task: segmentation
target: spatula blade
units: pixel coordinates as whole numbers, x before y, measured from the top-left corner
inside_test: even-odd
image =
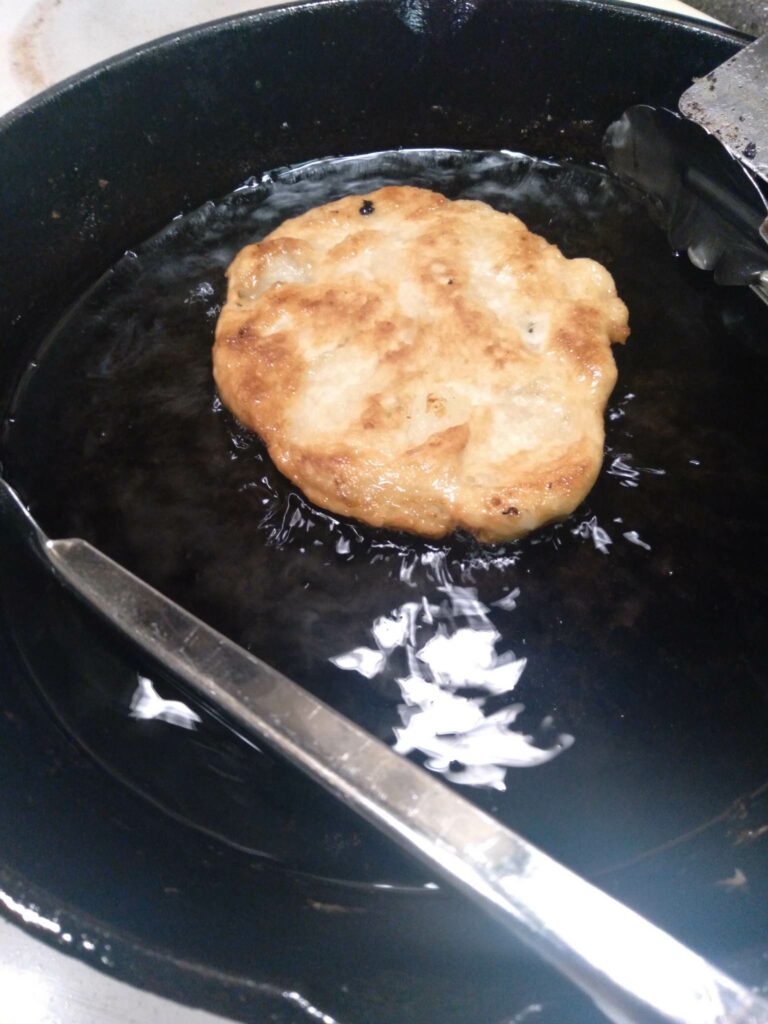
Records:
[[[680,97],[679,110],[684,116],[700,125],[713,135],[735,156],[768,184],[768,34],[766,34],[689,87]],[[764,237],[768,240],[768,228],[763,224]]]

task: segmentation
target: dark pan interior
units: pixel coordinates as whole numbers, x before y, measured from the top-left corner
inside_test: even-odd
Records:
[[[749,570],[762,556],[765,449],[760,432],[744,441],[762,414],[761,351],[740,340],[729,345],[717,290],[672,252],[641,207],[601,170],[508,155],[412,151],[317,163],[273,175],[178,221],[124,258],[66,316],[37,353],[15,399],[5,437],[6,466],[51,536],[84,536],[156,586],[389,741],[401,724],[398,678],[409,673],[405,657],[441,634],[500,632],[497,647],[528,659],[520,684],[488,701],[489,711],[522,701],[517,727],[535,735],[547,721],[537,752],[564,731],[576,741],[555,763],[510,771],[503,792],[476,787],[473,798],[581,871],[609,873],[699,829],[768,778],[760,627],[752,612],[760,582]],[[569,519],[515,544],[483,546],[458,536],[436,544],[336,520],[312,507],[273,468],[262,445],[222,410],[210,374],[210,346],[216,315],[224,299],[224,270],[238,249],[287,217],[345,192],[364,192],[398,181],[430,185],[452,196],[483,198],[543,232],[568,255],[597,257],[610,267],[632,312],[632,342],[618,354],[621,380],[608,411],[607,453],[601,483]],[[156,719],[137,721],[128,713],[141,690],[136,672],[120,678],[93,659],[91,645],[70,643],[72,626],[53,613],[44,620],[63,624],[57,659],[29,628],[33,609],[18,602],[11,627],[28,665],[61,716],[105,764],[163,805],[220,837],[301,870],[358,882],[416,885],[422,874],[312,791],[292,792],[273,761],[213,721],[211,729],[175,729]],[[338,655],[369,645],[375,621],[410,608],[416,631],[370,679],[333,664]],[[730,297],[729,313],[761,322],[759,305],[740,293]],[[740,700],[723,700],[722,680],[737,677]],[[468,677],[479,676],[482,658],[468,654]],[[88,665],[72,664],[71,650],[88,653]]]
[[[734,43],[715,32],[619,8],[521,2],[474,5],[331,4],[223,23],[98,71],[3,126],[4,207],[2,309],[8,329],[0,380],[7,411],[1,459],[51,533],[87,535],[126,564],[389,740],[397,717],[396,667],[372,681],[332,667],[328,658],[370,641],[371,622],[414,596],[445,600],[445,585],[473,587],[486,606],[519,586],[517,608],[490,612],[503,646],[530,657],[515,698],[526,704],[525,729],[536,734],[543,718],[576,737],[575,745],[546,766],[509,771],[506,793],[475,789],[472,798],[689,941],[722,960],[760,942],[765,933],[762,787],[768,779],[763,637],[758,611],[764,597],[765,435],[762,419],[764,309],[746,293],[724,291],[669,252],[651,223],[588,161],[599,159],[602,130],[638,99],[671,105],[688,80],[733,52]],[[438,546],[388,534],[373,560],[371,532],[315,517],[269,468],[258,445],[212,405],[206,349],[227,248],[166,278],[156,276],[170,253],[189,253],[222,213],[211,205],[143,249],[141,243],[175,216],[270,168],[327,154],[357,154],[397,146],[519,150],[581,165],[538,164],[521,190],[517,163],[492,198],[574,254],[607,261],[630,308],[633,330],[611,406],[606,470],[586,506],[566,523],[492,555],[460,537]],[[174,697],[173,683],[102,628],[46,575],[21,540],[3,527],[4,773],[16,795],[3,810],[4,857],[17,885],[42,886],[121,952],[107,958],[124,975],[214,1006],[242,996],[243,1016],[276,1001],[288,1021],[305,1010],[279,996],[280,983],[296,986],[344,1020],[447,1020],[494,1019],[539,1002],[553,1021],[590,1017],[547,974],[498,975],[512,952],[484,922],[424,884],[430,880],[263,752],[255,752],[208,715],[197,733],[129,720],[126,710],[140,673]],[[462,162],[398,159],[388,170],[396,180],[422,180],[455,195],[477,185]],[[179,826],[101,771],[57,725],[50,706],[97,758],[161,805],[228,841]],[[136,264],[153,266],[128,342],[112,329]],[[470,961],[475,982],[459,997],[447,977],[457,955]],[[134,251],[68,319],[61,315],[127,248]],[[202,975],[194,964],[278,985],[274,991]],[[235,219],[251,217],[263,198],[257,187],[239,195]],[[39,842],[44,827],[58,836],[56,864]],[[595,542],[593,515],[614,541],[606,555]],[[227,245],[248,240],[249,223],[229,232]],[[258,850],[301,873],[272,869]],[[253,512],[266,495],[271,518]],[[184,366],[174,371],[168,337]],[[583,62],[586,42],[601,60]],[[211,505],[211,485],[227,496]]]

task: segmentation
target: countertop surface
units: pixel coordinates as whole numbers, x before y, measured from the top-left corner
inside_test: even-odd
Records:
[[[56,951],[0,917],[0,1024],[226,1024],[223,1018],[175,1004],[165,999],[139,991],[73,958]]]

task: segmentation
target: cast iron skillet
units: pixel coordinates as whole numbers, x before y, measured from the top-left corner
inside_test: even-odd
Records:
[[[206,602],[191,573],[163,578],[150,549],[121,547],[110,513],[77,519],[71,498],[88,490],[101,500],[104,482],[55,417],[56,376],[30,377],[30,361],[69,305],[114,262],[177,216],[269,169],[316,157],[408,147],[508,149],[585,164],[599,159],[603,128],[634,101],[673,105],[686,84],[730,55],[741,40],[727,33],[639,10],[573,2],[423,4],[403,1],[304,5],[220,22],[141,49],[66,83],[5,119],[1,131],[0,409],[5,420],[2,462],[51,533],[85,532],[182,600],[374,729],[393,697],[316,667],[331,649],[293,642],[296,619],[278,617],[273,644]],[[2,526],[2,868],[4,906],[33,905],[60,930],[41,927],[41,935],[140,985],[250,1020],[302,1020],[316,1008],[338,1021],[503,1021],[524,1013],[558,1023],[594,1019],[594,1012],[461,903],[442,893],[282,766],[250,749],[207,714],[196,747],[167,732],[136,734],[124,713],[138,672],[174,688],[61,590],[17,536]],[[572,751],[543,768],[513,775],[506,797],[479,792],[476,798],[545,847],[743,977],[766,932],[766,876],[761,864],[766,711],[759,606],[765,494],[761,479],[764,310],[747,294],[726,292],[671,255],[641,211],[624,211],[586,254],[608,259],[633,314],[633,343],[623,357],[612,445],[637,435],[636,465],[668,469],[641,481],[642,507],[654,525],[654,554],[628,544],[608,556],[555,530],[523,550],[519,580],[527,603],[509,643],[539,643],[521,694],[532,714],[553,713],[578,739]],[[396,603],[397,588],[362,558],[328,560],[308,590],[336,595],[329,621],[347,641],[364,642],[377,592]],[[218,839],[163,813],[99,766],[118,761],[125,781],[185,819],[217,803],[230,808],[226,833]],[[255,791],[262,794],[264,845],[282,864],[254,854],[254,842],[238,843],[236,807],[251,822]],[[633,500],[620,475],[600,482],[587,512],[603,515]],[[290,556],[274,551],[274,563],[285,566],[272,607],[300,590]],[[567,206],[554,218],[532,204],[533,227],[564,232]],[[20,383],[42,379],[34,404],[14,401]],[[443,549],[448,562],[469,556],[458,540]],[[270,848],[270,813],[284,830]],[[304,822],[318,832],[315,848],[305,842]],[[571,554],[552,562],[562,535]]]

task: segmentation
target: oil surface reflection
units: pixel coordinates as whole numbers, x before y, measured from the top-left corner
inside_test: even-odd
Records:
[[[397,751],[405,755],[415,751],[425,756],[424,766],[457,784],[505,789],[509,767],[530,767],[548,762],[572,745],[575,739],[569,734],[556,734],[551,716],[543,719],[539,743],[532,736],[512,728],[525,705],[508,702],[528,662],[510,650],[496,651],[502,636],[489,618],[490,607],[479,600],[476,588],[454,585],[445,579],[434,598],[408,601],[374,621],[370,631],[375,646],[355,648],[330,659],[339,668],[357,672],[369,679],[384,672],[389,664],[395,663],[395,678],[403,699],[398,708],[401,724],[394,729]],[[517,587],[493,603],[508,614],[515,610],[521,592]]]

